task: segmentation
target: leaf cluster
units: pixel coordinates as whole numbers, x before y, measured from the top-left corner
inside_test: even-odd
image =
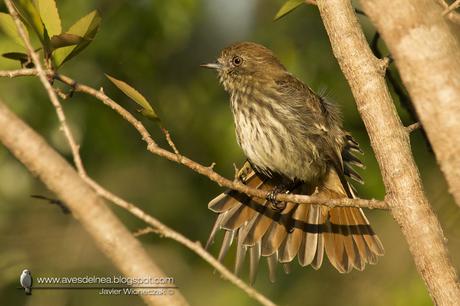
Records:
[[[57,71],[63,64],[72,59],[82,52],[94,39],[99,29],[101,21],[100,14],[95,10],[82,17],[65,31],[62,30],[61,19],[56,4],[55,0],[15,0],[13,3],[22,21],[26,26],[27,34],[32,33],[37,37],[40,44],[35,51],[41,51],[48,68]],[[0,12],[0,29],[12,40],[22,47],[22,50],[15,51],[2,54],[3,57],[13,60],[19,61],[22,67],[31,68],[34,66],[29,56],[26,52],[24,43],[17,30],[12,16],[8,14]],[[113,84],[140,106],[139,112],[146,117],[155,121],[159,121],[159,118],[147,99],[134,88],[125,82],[106,75]]]
[[[36,46],[36,51],[43,52],[44,59],[56,69],[77,55],[82,51],[92,42],[96,35],[100,25],[101,19],[99,13],[95,10],[84,16],[77,21],[65,31],[62,30],[61,19],[54,0],[16,0],[13,3],[21,19],[26,26],[27,34],[32,33],[38,38],[40,46]],[[31,67],[33,66],[25,49],[24,43],[16,30],[15,24],[11,15],[4,13],[0,13],[0,29],[23,49],[1,55],[4,57],[10,59],[19,61],[22,66]]]

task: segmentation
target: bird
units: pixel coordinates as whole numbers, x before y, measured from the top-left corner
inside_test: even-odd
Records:
[[[252,42],[239,42],[223,48],[216,62],[200,65],[205,68],[216,70],[220,84],[229,95],[237,141],[247,159],[237,173],[236,179],[247,186],[268,192],[267,198],[256,198],[235,190],[227,190],[209,202],[208,208],[218,215],[205,248],[212,244],[219,230],[223,230],[224,234],[218,258],[221,262],[232,244],[236,244],[234,273],[240,275],[246,256],[249,252],[249,281],[254,284],[261,258],[267,258],[270,281],[275,282],[277,262],[282,265],[287,274],[290,270],[290,264],[296,257],[301,266],[309,265],[314,269],[320,268],[326,255],[333,267],[341,273],[348,273],[354,269],[362,271],[367,264],[376,264],[379,256],[384,255],[384,248],[379,238],[374,232],[361,208],[351,207],[329,207],[317,204],[303,204],[276,201],[278,193],[312,195],[328,199],[355,198],[356,192],[349,179],[362,183],[362,179],[353,166],[364,167],[356,153],[362,153],[359,145],[348,132],[343,129],[341,115],[337,105],[314,91],[287,70],[272,51],[263,45]]]
[[[26,295],[31,295],[32,293],[32,288],[33,280],[31,274],[31,273],[28,269],[24,269],[21,274],[20,277],[20,283],[23,288],[24,288]]]

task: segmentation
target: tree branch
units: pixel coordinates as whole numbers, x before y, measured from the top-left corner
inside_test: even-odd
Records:
[[[21,162],[67,205],[73,215],[93,238],[96,244],[100,249],[114,264],[123,274],[129,277],[166,276],[161,270],[151,259],[139,243],[100,198],[62,157],[47,144],[45,140],[13,113],[0,101],[0,140],[11,152]],[[141,296],[148,305],[168,306],[173,305],[189,305],[178,290],[175,295],[167,296],[143,295]]]
[[[75,91],[84,93],[94,97],[102,102],[116,112],[136,129],[147,145],[147,150],[154,154],[185,166],[198,173],[207,177],[221,186],[236,190],[258,198],[266,198],[269,192],[251,188],[237,181],[232,181],[225,178],[214,171],[211,167],[200,164],[179,153],[176,147],[175,152],[171,152],[158,146],[142,123],[129,112],[105,94],[103,90],[97,90],[89,86],[79,83],[67,76],[56,74],[49,70],[47,73],[65,84],[72,87]],[[330,199],[317,196],[311,196],[295,194],[278,194],[275,200],[282,201],[293,202],[301,204],[317,204],[332,207],[338,206],[349,207],[358,207],[363,208],[388,210],[388,205],[383,201],[372,199],[350,199],[346,198],[340,199]],[[33,69],[23,69],[11,71],[0,71],[0,77],[21,76],[33,76],[37,75],[37,71]],[[170,137],[169,132],[163,127],[165,135],[169,144],[174,150],[175,146]]]
[[[369,135],[371,143],[381,170],[387,193],[386,200],[395,219],[399,224],[411,251],[418,271],[424,280],[435,304],[440,305],[460,305],[460,290],[458,285],[456,272],[449,258],[442,231],[439,222],[431,209],[423,191],[419,174],[410,151],[409,136],[399,118],[380,69],[380,60],[374,57],[362,31],[349,0],[318,0],[317,3],[327,32],[329,36],[334,54],[350,86],[358,108]],[[401,7],[392,13],[401,12]],[[382,14],[386,19],[391,15]]]
[[[411,124],[408,126],[406,126],[406,130],[409,134],[418,129],[421,128],[421,124],[418,122],[414,122],[416,123]]]
[[[11,70],[4,70],[0,71],[0,77],[5,77],[12,78],[24,76],[35,76],[38,74],[37,69],[33,68],[29,69],[25,69]],[[53,72],[49,71],[46,71],[47,75],[49,75]]]

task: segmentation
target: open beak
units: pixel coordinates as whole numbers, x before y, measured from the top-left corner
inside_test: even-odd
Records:
[[[204,68],[213,69],[219,69],[223,66],[221,64],[217,63],[209,63],[207,64],[201,64],[200,66]]]

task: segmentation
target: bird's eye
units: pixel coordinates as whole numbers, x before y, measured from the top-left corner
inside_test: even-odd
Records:
[[[242,64],[243,60],[242,58],[238,56],[234,56],[232,59],[232,62],[234,66],[238,66]]]

